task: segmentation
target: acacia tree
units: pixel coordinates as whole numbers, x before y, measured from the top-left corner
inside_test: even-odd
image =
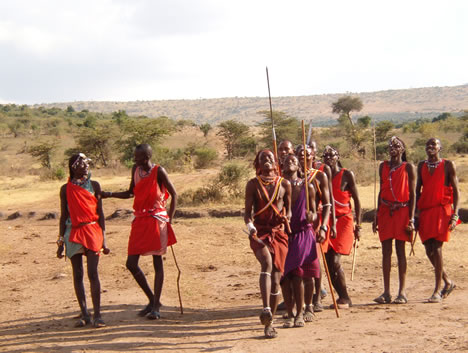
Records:
[[[357,112],[361,111],[363,107],[363,103],[359,97],[354,97],[347,95],[349,96],[344,96],[339,98],[336,102],[332,103],[332,112],[335,113],[346,116],[350,123],[354,130],[354,123],[351,117],[351,111],[357,111]]]
[[[203,133],[205,138],[207,137],[208,133],[212,128],[212,127],[209,123],[205,123],[201,125],[200,124],[199,128]]]
[[[219,130],[217,133],[217,135],[222,137],[224,141],[225,146],[228,160],[231,160],[235,154],[235,148],[239,145],[242,138],[249,132],[249,128],[246,124],[232,120],[228,120],[218,125]]]
[[[298,143],[302,141],[301,125],[298,119],[294,117],[290,116],[285,113],[281,111],[274,111],[272,112],[275,128],[275,133],[278,139],[278,143],[282,140],[290,140],[294,144]],[[261,140],[262,143],[267,146],[271,146],[272,140],[272,127],[271,120],[270,111],[261,111],[257,113],[265,115],[265,120],[257,125],[262,128],[262,134],[263,136]]]
[[[57,149],[58,145],[56,141],[49,141],[47,142],[43,142],[28,148],[27,151],[30,155],[37,158],[43,167],[50,169],[52,168],[51,162],[52,156],[55,150]]]

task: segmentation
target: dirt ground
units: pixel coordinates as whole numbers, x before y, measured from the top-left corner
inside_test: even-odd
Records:
[[[442,304],[427,304],[426,300],[432,293],[434,280],[432,268],[425,256],[423,246],[418,242],[415,249],[416,255],[408,257],[407,290],[410,302],[405,305],[377,305],[371,300],[382,292],[381,259],[380,243],[367,222],[363,226],[363,237],[357,255],[357,266],[354,281],[350,281],[351,257],[345,257],[343,262],[354,307],[340,311],[340,319],[329,309],[316,315],[316,320],[303,328],[283,329],[280,314],[274,319],[279,335],[277,339],[265,341],[258,317],[261,306],[258,284],[259,267],[249,247],[241,218],[219,218],[177,219],[174,226],[179,243],[173,247],[182,271],[180,282],[184,313],[180,314],[176,283],[177,273],[171,251],[165,257],[165,279],[160,320],[150,321],[135,315],[147,301],[125,266],[126,250],[131,218],[107,221],[108,244],[112,253],[102,257],[99,267],[102,290],[102,311],[107,328],[73,328],[79,309],[74,294],[70,261],[59,260],[55,257],[58,220],[39,220],[46,211],[58,211],[58,187],[52,190],[39,202],[15,200],[15,190],[2,191],[0,230],[0,352],[127,352],[131,351],[192,352],[413,352],[468,351],[468,310],[467,291],[468,245],[465,240],[468,225],[460,225],[453,234],[451,241],[444,246],[445,268],[458,287]],[[131,202],[111,199],[104,202],[106,216],[121,208],[131,208]],[[141,258],[141,264],[151,283],[154,278],[150,258]],[[396,295],[398,282],[394,253],[392,273],[392,295]],[[20,209],[26,215],[15,220],[6,220],[6,216]],[[92,308],[87,278],[85,279],[89,306]],[[327,306],[331,303],[330,293],[323,301]],[[37,212],[31,217],[26,216],[29,211]]]

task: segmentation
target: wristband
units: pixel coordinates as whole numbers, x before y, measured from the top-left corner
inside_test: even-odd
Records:
[[[64,244],[64,238],[63,236],[59,236],[56,243],[57,243],[58,247],[59,246]]]
[[[328,227],[325,225],[321,225],[319,229],[325,231],[323,232],[327,232],[328,231]]]
[[[249,234],[252,232],[253,229],[256,233],[257,231],[257,230],[255,226],[254,226],[252,222],[250,222],[246,224]]]
[[[457,213],[456,215],[455,213],[451,215],[451,220],[458,221],[459,217]]]

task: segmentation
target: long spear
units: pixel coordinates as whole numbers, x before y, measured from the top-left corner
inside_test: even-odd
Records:
[[[303,141],[304,163],[304,171],[305,177],[304,181],[306,196],[306,205],[307,213],[309,213],[310,208],[309,204],[308,187],[307,164],[307,151],[306,146],[305,129],[304,122],[302,119],[302,131]],[[323,265],[325,269],[333,302],[334,307],[337,318],[340,318],[339,314],[337,302],[334,294],[329,271],[327,264],[325,255],[323,251],[321,244],[317,244],[321,252]]]
[[[275,157],[277,165],[277,167],[279,175],[281,175],[281,170],[279,166],[278,154],[277,149],[277,142],[275,130],[273,115],[272,104],[269,79],[268,67],[266,67],[266,71],[268,90],[269,98],[270,116],[272,127],[273,148],[274,157]]]

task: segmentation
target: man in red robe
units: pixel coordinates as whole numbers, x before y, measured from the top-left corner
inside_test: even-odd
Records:
[[[388,145],[390,160],[382,162],[379,167],[380,185],[377,214],[376,218],[373,224],[373,232],[378,231],[382,247],[382,268],[384,284],[384,292],[373,300],[377,303],[384,304],[392,302],[390,291],[390,280],[392,249],[392,243],[394,238],[398,263],[399,285],[398,295],[392,303],[399,304],[407,304],[406,285],[406,275],[407,265],[405,249],[405,243],[411,241],[411,235],[414,229],[414,219],[416,174],[414,166],[406,161],[406,148],[404,142],[394,135],[390,140]]]
[[[260,316],[261,323],[265,326],[264,333],[266,338],[273,338],[278,335],[272,325],[278,302],[278,296],[280,292],[280,279],[283,272],[288,249],[288,237],[284,230],[291,217],[291,183],[278,175],[277,162],[272,152],[268,150],[261,150],[256,157],[254,163],[257,176],[249,181],[246,186],[244,220],[247,226],[249,234],[250,246],[261,266],[260,279],[260,288],[263,305],[263,309]]]
[[[426,143],[426,148],[427,160],[420,162],[418,166],[418,178],[416,190],[418,202],[417,203],[417,208],[419,212],[419,233],[426,250],[426,253],[434,268],[435,272],[435,289],[428,301],[432,303],[439,303],[452,292],[456,285],[449,278],[443,268],[442,246],[444,242],[448,242],[450,237],[450,233],[456,226],[459,222],[458,212],[459,192],[457,179],[455,165],[452,161],[441,159],[439,155],[441,148],[440,140],[431,137]],[[442,289],[442,279],[445,283]]]
[[[166,253],[167,247],[177,243],[171,224],[175,211],[177,200],[176,191],[164,168],[151,162],[152,150],[148,144],[141,144],[136,147],[134,157],[135,164],[132,169],[131,182],[128,190],[123,192],[103,192],[103,198],[112,197],[126,199],[134,196],[134,214],[135,218],[132,223],[131,232],[128,245],[128,256],[126,265],[141,288],[149,299],[149,304],[139,312],[139,316],[145,316],[152,320],[160,318],[160,300],[164,278],[162,255]],[[144,274],[138,265],[140,255],[152,255],[155,272],[154,289],[154,294],[147,282]],[[169,194],[172,199],[168,213],[166,210],[166,204]]]
[[[339,296],[337,303],[341,309],[350,307],[352,303],[347,291],[345,275],[340,260],[342,255],[349,255],[354,241],[359,241],[360,237],[361,207],[355,179],[353,172],[342,167],[338,151],[327,145],[323,154],[323,159],[327,165],[331,168],[332,174],[332,181],[336,220],[336,238],[331,237],[328,251],[326,255],[329,271],[333,285]],[[353,199],[355,209],[356,221],[356,225],[354,225],[354,219],[351,204],[351,199]]]

